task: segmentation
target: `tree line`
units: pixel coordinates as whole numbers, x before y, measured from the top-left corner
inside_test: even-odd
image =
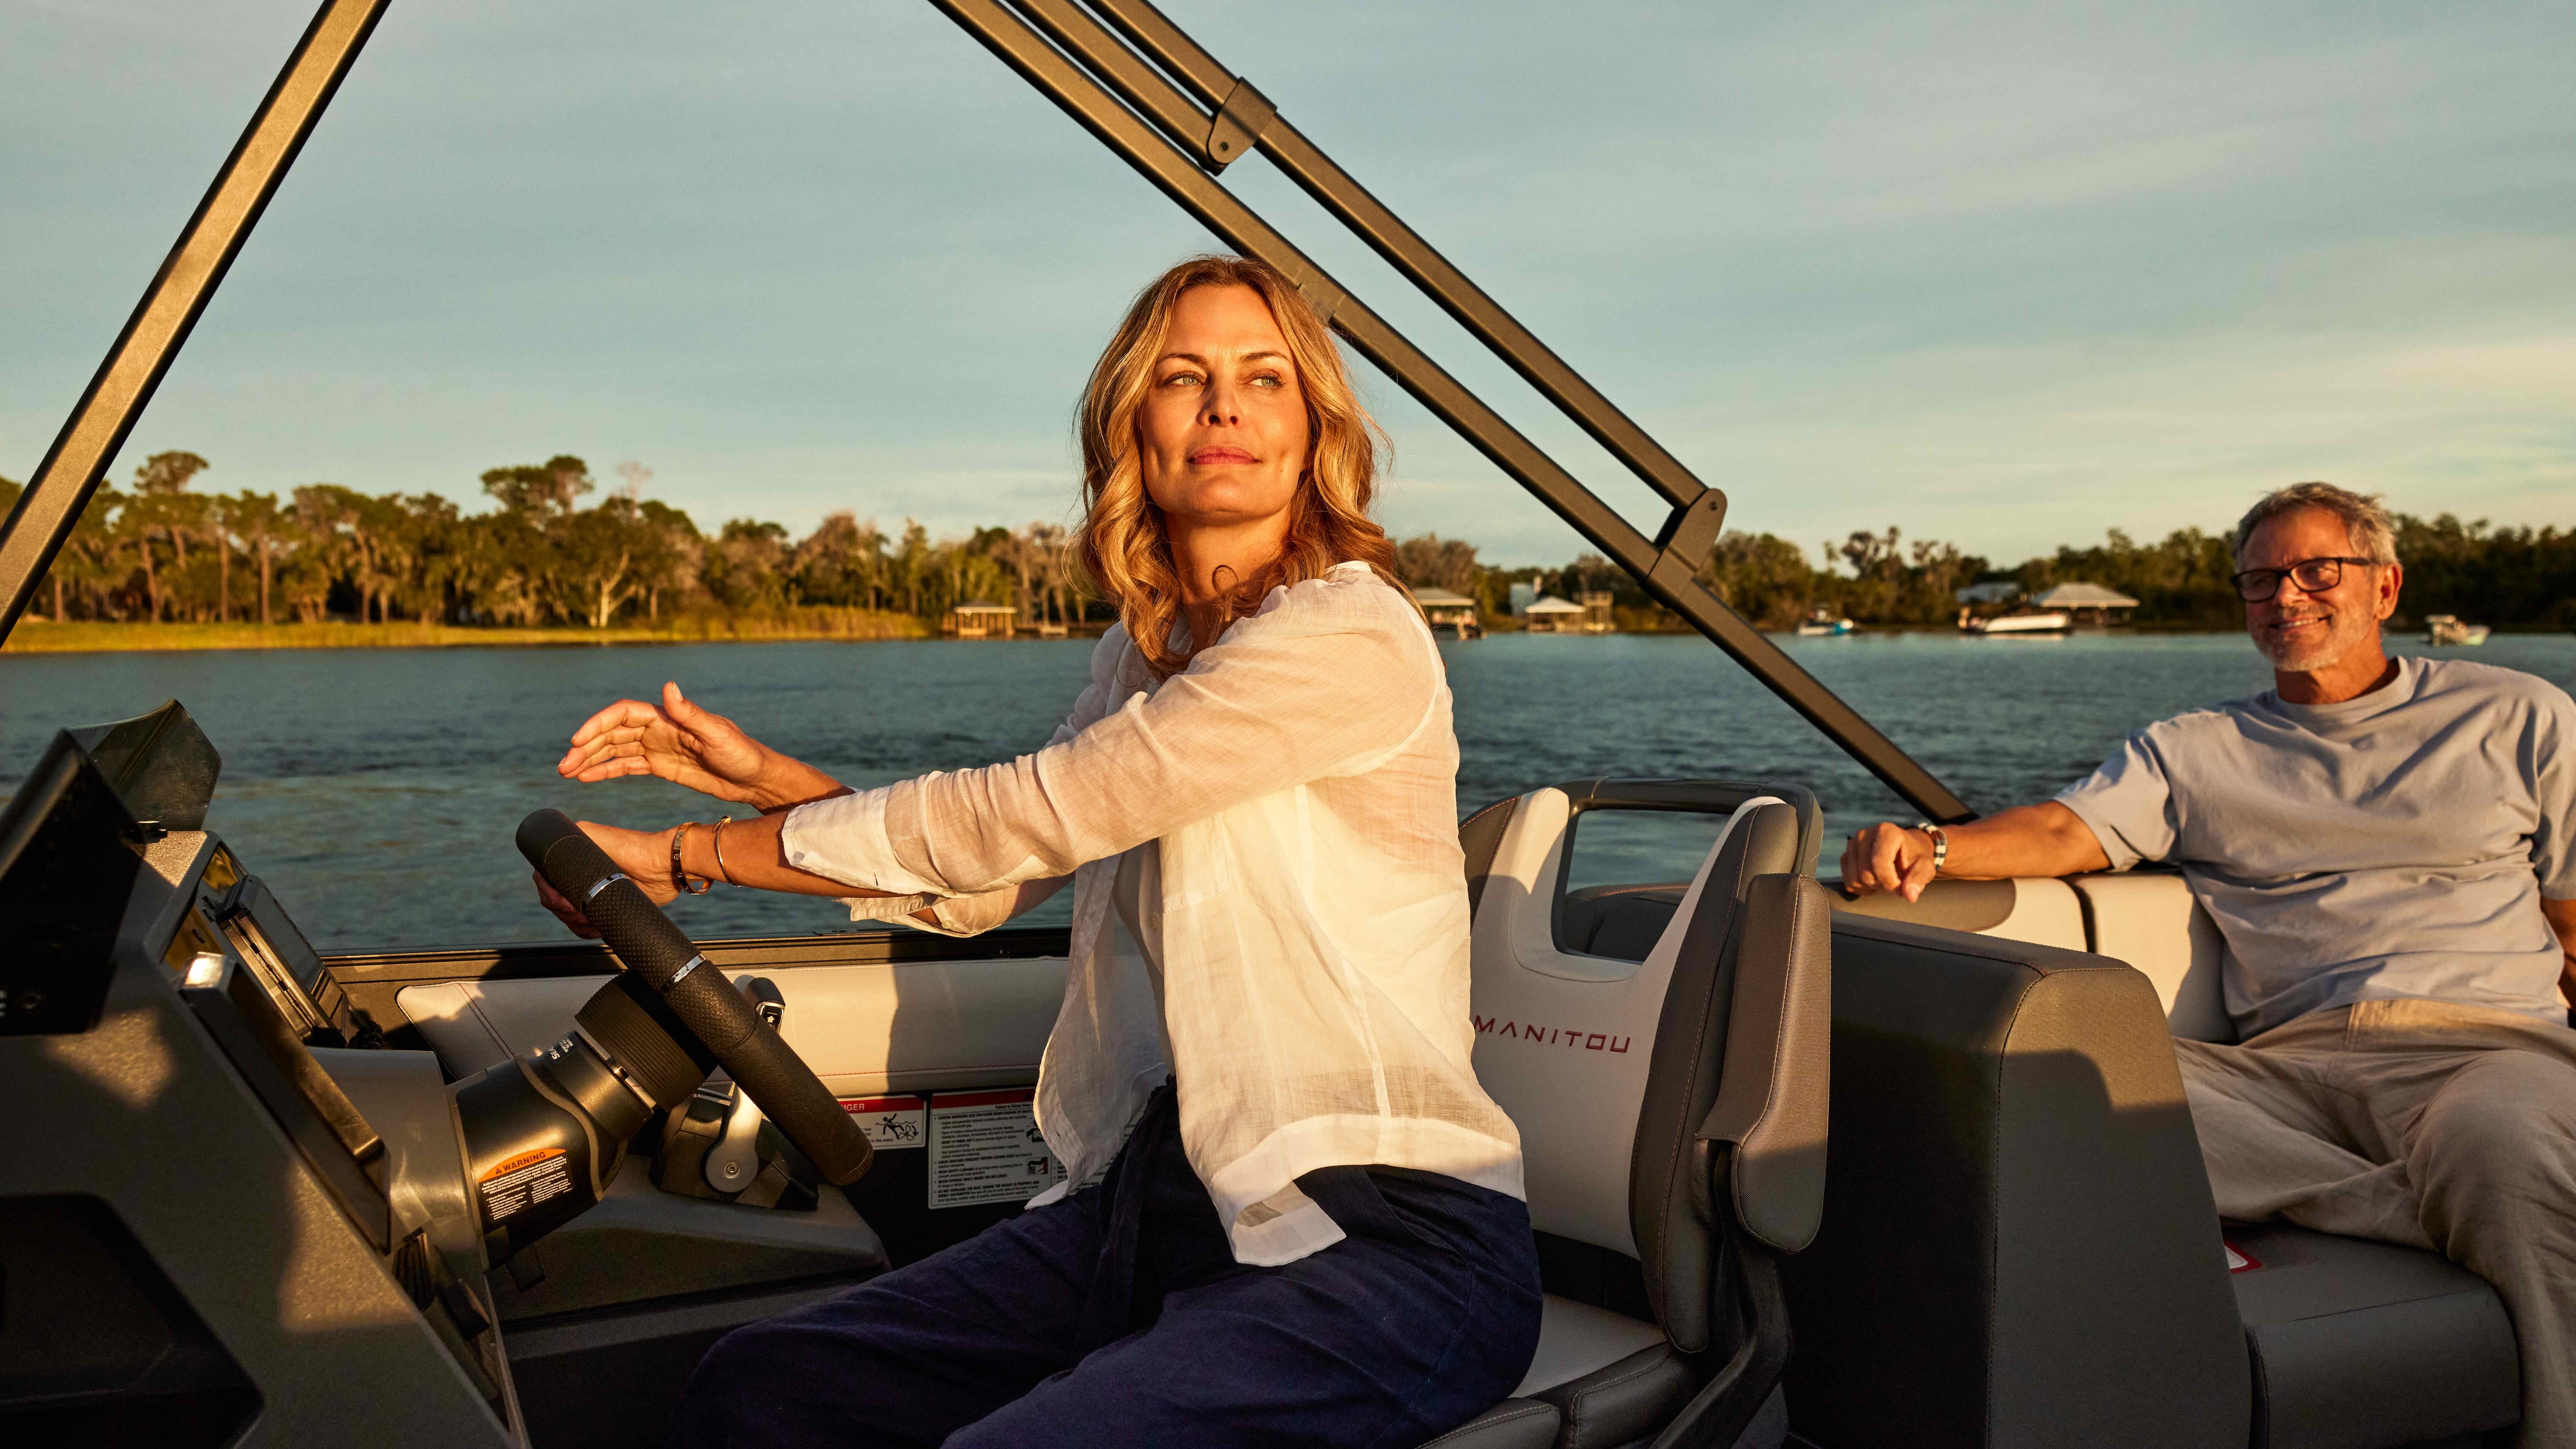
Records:
[[[326,482],[279,493],[216,493],[193,487],[210,465],[193,452],[158,452],[138,467],[130,487],[103,485],[42,582],[32,610],[59,621],[315,622],[327,617],[492,626],[657,624],[685,611],[761,614],[816,607],[893,611],[933,619],[963,601],[1009,601],[1030,621],[1078,622],[1083,607],[1061,525],[1039,523],[934,542],[915,520],[892,533],[847,511],[833,513],[801,541],[775,522],[735,518],[709,536],[685,512],[640,494],[650,471],[622,464],[626,485],[584,504],[599,487],[584,459],[571,455],[484,471],[479,480],[495,507],[471,516],[437,493],[371,495]],[[20,486],[0,479],[0,509],[13,504]]]
[[[776,615],[813,607],[886,611],[934,621],[960,602],[1008,602],[1025,622],[1103,623],[1110,613],[1084,590],[1064,527],[1044,522],[936,541],[913,519],[891,532],[844,509],[798,540],[781,524],[738,517],[705,534],[685,512],[641,495],[650,470],[621,463],[622,486],[602,494],[585,460],[573,455],[486,470],[478,481],[494,507],[473,515],[438,493],[373,495],[323,482],[280,493],[215,493],[196,486],[210,466],[197,454],[172,450],[146,458],[127,487],[104,484],[41,585],[33,610],[60,621],[418,621],[477,626],[660,624],[678,614]],[[2100,545],[2069,546],[2003,569],[1944,540],[1907,540],[1893,527],[1827,542],[1815,553],[1771,533],[1726,532],[1699,573],[1702,583],[1756,625],[1785,629],[1818,610],[1877,625],[1938,625],[1955,619],[1963,586],[2002,582],[2034,595],[2059,582],[2094,582],[2140,599],[2136,623],[2229,629],[2241,621],[2226,533],[2187,527],[2145,544],[2114,528]],[[2410,616],[2441,611],[2504,627],[2576,627],[2576,531],[2469,523],[2447,514],[2396,518]],[[1409,585],[1463,593],[1500,623],[1515,583],[1571,600],[1607,591],[1625,628],[1681,628],[1618,567],[1588,552],[1561,567],[1491,567],[1466,541],[1423,534],[1397,544],[1397,569]],[[0,478],[0,511],[14,505],[20,486]]]
[[[2132,621],[2155,627],[2233,629],[2243,623],[2228,532],[2185,527],[2144,545],[2116,528],[2097,546],[2062,545],[2052,553],[2003,568],[1943,540],[1907,540],[1892,527],[1825,542],[1813,557],[1797,543],[1770,533],[1726,532],[1697,576],[1718,597],[1757,626],[1783,630],[1819,611],[1867,624],[1932,626],[1954,622],[1962,605],[1958,591],[1975,584],[2002,584],[2032,597],[2059,583],[2088,581],[2139,599]],[[2493,526],[2444,513],[2432,519],[2396,514],[2397,549],[2407,571],[2400,626],[2439,612],[2506,628],[2576,628],[2576,529]],[[1623,629],[1682,628],[1682,621],[1649,598],[1622,569],[1594,553],[1559,568],[1493,569],[1478,564],[1472,544],[1429,537],[1404,541],[1397,554],[1409,584],[1446,588],[1476,598],[1489,617],[1505,608],[1515,582],[1573,601],[1585,592],[1609,592]]]

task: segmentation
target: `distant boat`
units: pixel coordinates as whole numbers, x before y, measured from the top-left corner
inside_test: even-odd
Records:
[[[2064,633],[2070,626],[2071,616],[2062,610],[2014,612],[1990,618],[1976,618],[1963,615],[1959,626],[1964,633],[1987,636],[2040,635]]]
[[[2437,646],[2478,646],[2486,642],[2490,633],[2489,626],[2463,623],[2455,616],[2448,614],[2427,615],[2428,643]]]
[[[1796,626],[1795,633],[1800,637],[1843,636],[1852,634],[1856,627],[1852,619],[1834,615],[1830,610],[1819,608]]]

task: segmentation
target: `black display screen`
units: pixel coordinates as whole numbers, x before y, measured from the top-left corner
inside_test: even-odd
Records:
[[[111,953],[141,862],[137,824],[118,795],[69,733],[59,733],[5,810],[0,810],[0,919],[10,922],[9,950],[0,953],[0,1036],[86,1032],[98,1021],[112,971]]]

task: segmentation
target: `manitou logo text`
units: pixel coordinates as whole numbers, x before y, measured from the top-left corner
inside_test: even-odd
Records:
[[[1531,1045],[1565,1047],[1569,1049],[1626,1053],[1631,1049],[1633,1038],[1602,1033],[1587,1033],[1579,1029],[1553,1028],[1483,1017],[1471,1017],[1478,1033],[1516,1039]]]

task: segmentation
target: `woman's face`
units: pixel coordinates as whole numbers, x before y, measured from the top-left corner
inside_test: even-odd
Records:
[[[1186,526],[1224,528],[1253,524],[1287,513],[1305,466],[1310,437],[1305,401],[1282,331],[1258,292],[1238,284],[1193,287],[1177,300],[1165,349],[1154,362],[1150,385],[1138,418],[1142,478],[1148,494],[1170,521]]]

